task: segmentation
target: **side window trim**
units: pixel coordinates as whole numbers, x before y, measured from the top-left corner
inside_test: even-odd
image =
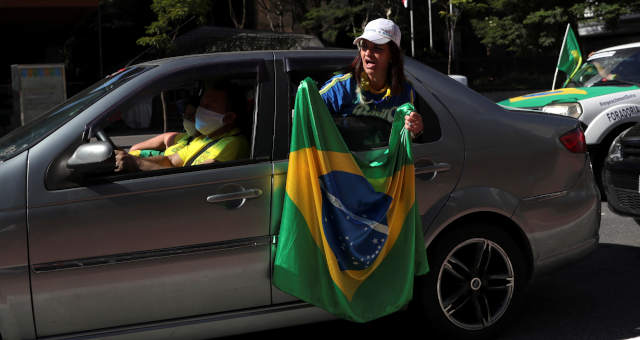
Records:
[[[434,108],[433,101],[437,101],[437,103],[444,107],[438,98],[430,92],[428,88],[416,77],[412,73],[405,70],[405,74],[409,83],[411,83],[415,93],[414,105],[416,104],[418,111],[422,116],[425,129],[423,133],[415,142],[420,143],[431,143],[439,141],[442,139],[442,129],[440,125],[440,119],[438,114]]]

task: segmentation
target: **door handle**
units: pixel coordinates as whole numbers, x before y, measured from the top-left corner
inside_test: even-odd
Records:
[[[450,170],[451,169],[451,165],[447,163],[438,163],[431,165],[427,166],[417,167],[415,169],[415,175],[430,173],[445,172]]]
[[[255,189],[246,189],[241,191],[221,194],[217,194],[211,195],[207,197],[207,203],[217,203],[235,200],[242,200],[255,198],[260,197],[264,192],[260,189],[253,188]]]

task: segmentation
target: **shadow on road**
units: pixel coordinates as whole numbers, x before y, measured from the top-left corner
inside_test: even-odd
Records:
[[[577,263],[570,265],[548,275],[541,277],[530,286],[521,314],[503,334],[502,339],[624,339],[640,336],[640,248],[604,243],[590,255]]]
[[[626,339],[640,336],[640,247],[627,246],[604,243],[594,252],[580,261],[538,278],[529,288],[522,309],[511,325],[500,334],[499,340],[554,339]],[[276,337],[281,340],[314,337],[329,339],[340,338],[355,338],[392,339],[408,338],[410,334],[421,334],[420,338],[431,339],[427,320],[417,320],[410,312],[402,311],[364,325],[341,320],[319,323],[232,337],[227,339],[239,339],[259,337]]]

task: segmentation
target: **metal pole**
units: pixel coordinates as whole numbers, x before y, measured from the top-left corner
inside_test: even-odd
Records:
[[[433,43],[432,24],[431,4],[431,0],[427,0],[428,6],[428,15],[429,35],[429,42],[430,50],[433,51]]]
[[[415,57],[415,53],[414,34],[414,28],[413,9],[413,5],[411,0],[410,2],[410,15],[411,35],[411,49],[412,57]]]
[[[103,68],[103,61],[102,40],[102,35],[101,14],[101,7],[100,5],[101,1],[99,1],[98,4],[98,34],[99,56],[99,79],[103,78],[104,73]]]
[[[449,46],[448,53],[448,57],[447,74],[451,74],[452,62],[455,56],[454,46],[454,42],[453,15],[453,8],[451,0],[449,2],[449,14],[447,19],[448,37],[448,48]]]
[[[557,64],[554,74],[554,76],[552,86],[552,90],[556,89],[555,88],[556,80],[558,72],[558,68],[564,49],[566,42],[567,37],[570,25],[571,24],[568,24],[566,29],[561,48]]]
[[[450,37],[451,51],[452,58],[456,57],[455,56],[455,42],[454,35],[453,16],[453,9],[452,2],[451,0],[449,1],[450,17],[450,29],[451,33]]]

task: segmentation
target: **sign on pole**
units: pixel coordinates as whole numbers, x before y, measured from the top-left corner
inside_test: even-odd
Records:
[[[35,119],[56,105],[66,101],[66,85],[64,64],[11,64],[13,101],[14,105],[14,113],[19,116],[21,126]]]

